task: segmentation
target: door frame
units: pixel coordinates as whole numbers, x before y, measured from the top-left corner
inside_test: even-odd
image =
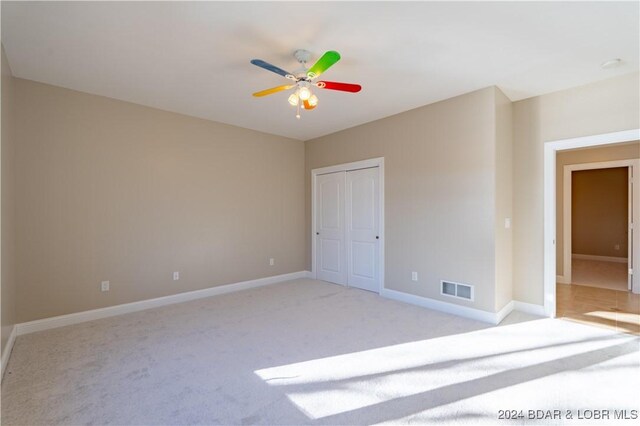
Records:
[[[544,307],[545,315],[549,317],[555,317],[556,313],[556,192],[556,151],[585,147],[589,147],[635,141],[640,140],[640,129],[631,129],[622,131],[560,140],[552,140],[544,142],[544,172],[543,176],[544,218],[544,270],[543,274],[544,286]],[[640,237],[640,226],[634,226],[634,237]],[[635,242],[640,238],[634,238]]]
[[[636,176],[640,167],[640,159],[625,159],[599,162],[568,164],[563,167],[563,233],[562,237],[563,245],[563,275],[558,277],[558,281],[567,284],[571,284],[572,278],[572,201],[572,172],[577,171],[625,167],[629,170],[633,170]],[[629,236],[627,240],[628,249],[627,263],[629,270],[633,260],[631,256],[636,252],[632,249],[638,246],[633,234],[633,230],[629,229]],[[632,208],[632,203],[636,198],[636,194],[629,194],[628,207],[628,223],[636,222],[632,216],[635,213]],[[635,247],[630,247],[629,244],[630,239]],[[637,192],[636,184],[633,192]],[[627,182],[627,191],[629,187],[629,182]]]
[[[316,250],[316,237],[315,233],[316,227],[316,184],[317,176],[337,172],[345,172],[368,168],[378,167],[379,171],[379,201],[380,199],[379,234],[380,238],[379,245],[379,263],[378,267],[379,281],[379,287],[377,293],[380,294],[385,287],[384,283],[385,247],[385,237],[384,214],[385,210],[384,193],[384,157],[380,157],[353,162],[319,168],[311,170],[311,210],[312,220],[310,232],[311,233],[312,259],[311,278],[317,279]]]

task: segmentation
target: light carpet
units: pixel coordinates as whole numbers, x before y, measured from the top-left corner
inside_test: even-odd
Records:
[[[640,362],[638,338],[572,322],[537,318],[514,312],[498,327],[381,298],[375,294],[312,280],[297,280],[266,287],[159,308],[18,337],[2,386],[2,425],[69,424],[115,425],[204,424],[281,424],[478,423],[498,424],[523,423],[498,420],[499,410],[588,409],[640,409]],[[543,420],[526,424],[554,422]]]

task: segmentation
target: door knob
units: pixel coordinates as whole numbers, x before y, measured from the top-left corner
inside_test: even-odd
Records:
[[[379,239],[379,236],[374,237],[377,239]]]
[[[316,235],[319,235],[321,233],[317,232],[316,231]]]

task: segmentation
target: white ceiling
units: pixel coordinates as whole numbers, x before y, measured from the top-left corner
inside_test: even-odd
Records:
[[[261,3],[164,2],[116,3],[77,2],[61,3],[14,3],[2,1],[2,41],[15,76],[303,140],[310,139],[484,87],[497,85],[514,101],[635,71],[639,68],[639,6],[637,2],[441,3],[331,2]],[[288,70],[297,68],[291,52],[301,47],[312,52],[314,60],[326,50],[339,50],[343,59],[322,76],[327,80],[360,83],[364,89],[357,95],[326,90],[318,92],[319,107],[297,119],[285,92],[258,99],[251,96],[252,92],[286,83],[287,80],[250,64],[249,59],[260,58]],[[622,66],[604,71],[598,64],[612,58],[623,58]]]

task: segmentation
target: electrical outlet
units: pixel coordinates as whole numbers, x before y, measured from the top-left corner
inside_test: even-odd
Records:
[[[418,281],[418,273],[414,271],[411,276],[412,281]]]
[[[101,284],[101,291],[104,292],[109,291],[110,289],[110,282],[108,281],[102,281]]]
[[[173,272],[173,280],[179,280],[180,278],[180,274],[177,270],[176,272]]]
[[[269,264],[270,266],[274,266],[275,265],[275,261],[274,258],[270,258],[269,260]]]

